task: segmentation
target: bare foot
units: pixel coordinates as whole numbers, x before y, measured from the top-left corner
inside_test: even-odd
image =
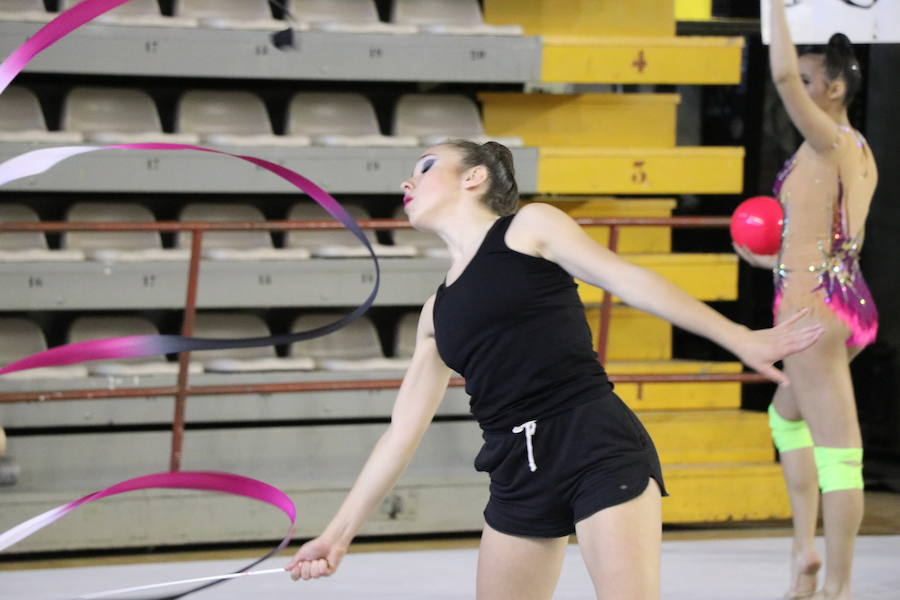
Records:
[[[816,595],[817,581],[817,574],[822,564],[821,559],[815,550],[797,554],[793,557],[791,575],[792,586],[785,595],[785,600],[816,599],[820,597]]]

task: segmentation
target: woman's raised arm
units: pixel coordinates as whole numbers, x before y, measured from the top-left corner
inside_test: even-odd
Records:
[[[558,264],[576,278],[609,291],[627,304],[666,320],[681,328],[710,339],[730,351],[751,368],[780,384],[788,383],[786,376],[772,365],[783,357],[800,351],[811,345],[825,331],[818,325],[801,325],[797,323],[804,311],[771,329],[753,331],[726,318],[656,273],[628,262],[591,239],[573,219],[553,206],[536,203],[522,208],[516,218],[516,228],[509,231],[514,243]]]
[[[833,148],[839,137],[839,128],[832,118],[814,102],[807,91],[799,69],[797,52],[791,38],[785,9],[784,0],[770,0],[770,45],[769,49],[770,67],[773,81],[791,120],[804,138],[816,152],[825,153]]]

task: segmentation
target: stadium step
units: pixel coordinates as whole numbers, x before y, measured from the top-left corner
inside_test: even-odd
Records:
[[[684,253],[686,254],[644,254],[630,255],[623,257],[631,262],[656,272],[698,299],[705,301],[725,301],[737,299],[737,257],[733,254]],[[579,291],[582,301],[588,305],[602,303],[604,290],[579,281]]]
[[[614,217],[670,217],[677,203],[672,199],[635,199],[568,197],[540,198],[541,202],[552,204],[574,218],[591,217],[609,218]],[[628,226],[619,229],[617,252],[623,254],[669,253],[671,249],[671,228],[663,226],[640,227]],[[584,226],[585,231],[596,241],[606,247],[609,241],[609,228],[604,226]]]
[[[766,413],[734,409],[717,410],[683,410],[643,411],[637,414],[653,439],[663,463],[668,464],[691,463],[719,463],[770,462],[775,458],[769,431]]]
[[[737,194],[742,192],[744,148],[739,147],[623,147],[619,148],[599,147],[539,147],[537,187],[539,193],[554,194],[663,194],[718,193]]]
[[[552,0],[484,0],[485,21],[494,24],[520,24],[527,35],[542,35],[541,77],[544,82],[579,83],[730,84],[740,83],[743,37],[676,37],[675,2],[671,0],[636,0],[629,2],[610,2],[606,0],[582,0],[578,2],[562,3]]]
[[[549,94],[481,93],[477,95],[481,102],[485,131],[492,136],[519,136],[527,146],[580,146],[584,147],[611,146],[615,147],[642,146],[673,147],[676,142],[676,110],[681,98],[678,94]]]
[[[556,0],[484,0],[484,19],[491,24],[517,24],[523,27],[526,35],[539,35],[562,34],[616,36],[630,35],[635,36],[671,36],[675,34],[675,13],[673,0],[632,0],[628,2],[611,2],[607,0],[580,0],[576,2],[560,2]]]
[[[757,463],[669,465],[662,468],[669,497],[662,500],[663,522],[668,524],[779,519],[786,519],[790,517],[789,501],[779,466],[773,462]]]
[[[7,550],[9,554],[73,549],[138,547],[206,543],[269,541],[284,535],[285,517],[277,511],[245,500],[214,494],[187,493],[169,490],[150,490],[141,494],[116,496],[87,507]],[[662,500],[663,522],[669,524],[781,519],[789,517],[789,507],[785,487],[777,464],[742,463],[730,465],[715,464],[669,465],[662,468],[669,497]],[[482,511],[487,499],[487,479],[468,467],[457,475],[445,473],[441,481],[419,481],[407,474],[393,491],[384,506],[374,511],[360,533],[364,535],[388,535],[478,531],[483,525]],[[277,482],[302,510],[296,536],[304,539],[319,534],[348,490],[348,483],[343,481],[331,484],[287,485]],[[71,500],[75,491],[24,493],[11,490],[0,501],[3,511],[2,524],[7,527]],[[135,510],[145,517],[135,524]],[[385,510],[399,506],[402,510]]]
[[[703,383],[615,383],[615,391],[633,410],[640,411],[718,409],[738,409],[741,404],[741,383]],[[680,360],[636,361],[621,361],[613,360],[607,362],[605,366],[607,372],[612,375],[655,374],[737,374],[742,372],[743,368],[740,362],[715,362]]]
[[[741,61],[744,45],[743,37],[605,37],[562,35],[543,36],[541,80],[548,83],[578,83],[732,85],[740,84],[741,72]]]
[[[667,322],[642,311],[621,305],[614,305],[612,309],[606,357],[608,361],[666,361],[672,357],[672,326]],[[597,348],[600,317],[600,308],[587,307],[585,312],[592,333],[593,347]]]

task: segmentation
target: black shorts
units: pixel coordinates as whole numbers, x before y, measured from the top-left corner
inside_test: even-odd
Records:
[[[512,535],[532,537],[562,537],[573,533],[577,522],[603,509],[626,502],[643,493],[651,477],[657,482],[663,495],[666,495],[659,459],[649,434],[634,414],[613,392],[601,399],[590,401],[571,410],[542,420],[528,422],[507,432],[482,432],[485,442],[475,461],[475,469],[490,473],[490,498],[484,513],[487,524],[498,531]]]

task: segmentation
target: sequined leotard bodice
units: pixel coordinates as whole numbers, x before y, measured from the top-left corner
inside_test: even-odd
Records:
[[[810,255],[806,249],[798,249],[790,259],[785,258],[791,249],[792,236],[790,230],[792,209],[790,196],[784,192],[785,183],[797,165],[797,153],[785,165],[776,178],[774,192],[784,208],[784,223],[781,248],[777,265],[774,270],[775,286],[774,312],[777,320],[779,309],[793,279],[807,279],[806,292],[816,295],[821,291],[823,303],[851,331],[845,345],[855,347],[863,347],[875,340],[878,326],[878,313],[870,292],[860,269],[859,258],[864,228],[860,227],[856,235],[849,231],[845,184],[838,168],[836,193],[831,207],[830,230],[827,238],[820,238],[815,242],[817,257]],[[843,127],[844,132],[853,132],[857,144],[864,153],[869,152],[860,134]],[[796,273],[802,260],[806,261],[806,274]],[[800,244],[809,245],[809,240],[800,240]],[[790,290],[796,293],[804,290]]]

